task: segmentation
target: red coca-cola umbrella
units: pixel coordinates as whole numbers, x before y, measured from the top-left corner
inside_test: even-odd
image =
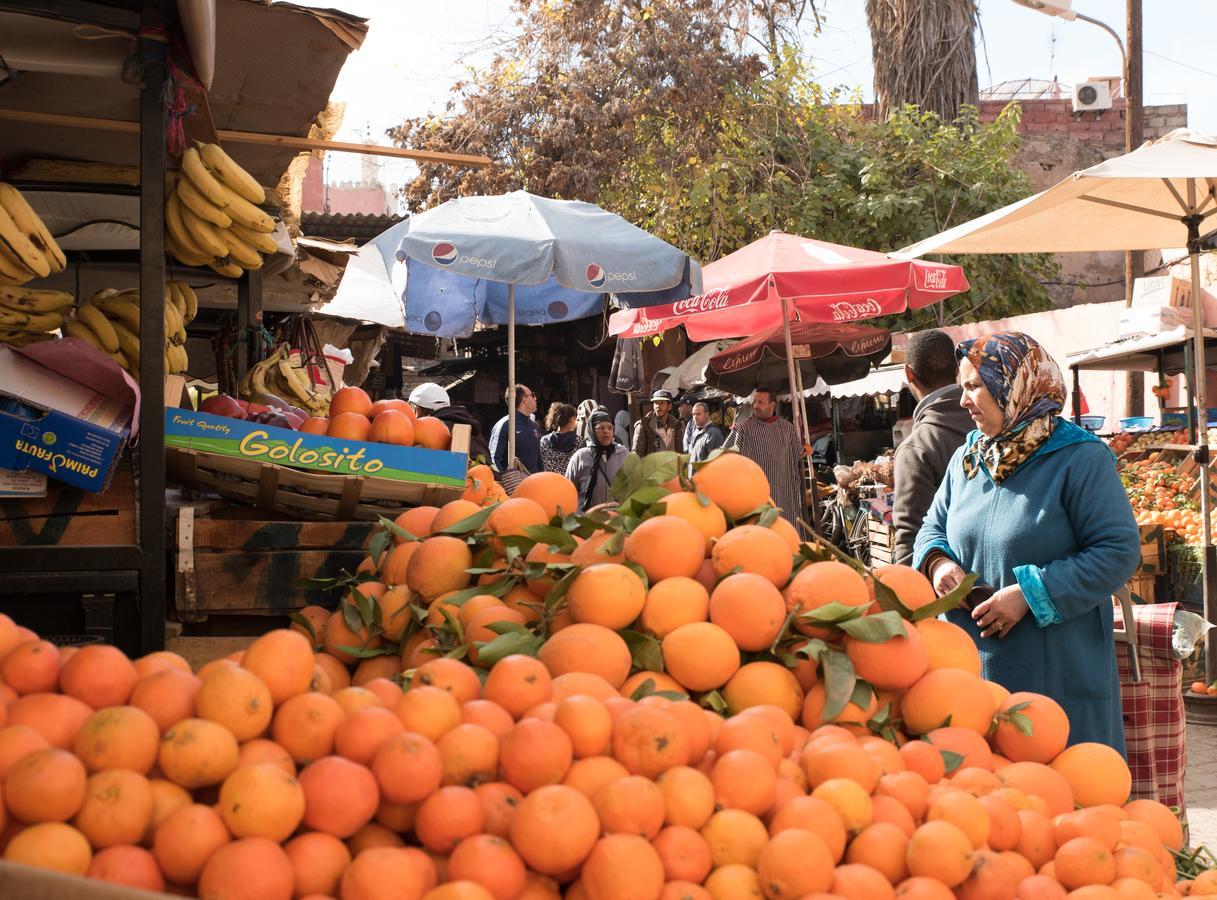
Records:
[[[797,367],[795,390],[800,390],[804,380],[814,381],[818,374],[828,384],[855,380],[864,376],[871,365],[886,357],[891,347],[891,334],[886,329],[855,323],[826,324],[818,323],[796,323],[790,327],[791,351]],[[706,382],[740,396],[746,394],[757,386],[787,377],[788,363],[784,327],[779,326],[728,347],[710,358],[706,374]]]
[[[683,324],[690,339],[697,342],[750,335],[782,325],[783,321],[836,323],[863,320],[925,307],[969,288],[961,267],[922,260],[897,260],[877,252],[828,243],[779,232],[774,232],[703,268],[703,293],[674,303],[620,311],[610,318],[610,333],[622,338],[649,336]]]

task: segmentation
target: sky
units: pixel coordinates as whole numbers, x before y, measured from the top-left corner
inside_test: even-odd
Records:
[[[294,0],[302,5],[335,8],[370,19],[370,30],[362,48],[349,57],[332,97],[348,104],[339,139],[387,143],[385,129],[409,117],[443,112],[452,84],[491,58],[494,42],[509,39],[515,17],[510,0]],[[1057,79],[1067,88],[1092,76],[1120,75],[1120,52],[1110,34],[1084,21],[1064,21],[1017,5],[1011,0],[979,0],[980,30],[976,38],[980,88],[1012,79]],[[1145,0],[1143,18],[1144,103],[1148,105],[1188,103],[1190,128],[1217,135],[1217,55],[1211,51],[1217,35],[1217,0]],[[823,85],[857,89],[869,100],[873,74],[864,0],[818,0],[824,26],[818,35],[809,35],[803,47]],[[1122,35],[1126,0],[1073,0],[1074,10],[1105,22]],[[349,154],[329,154],[327,176],[330,182],[359,179],[360,158]],[[382,159],[378,161],[382,183],[399,184],[413,174],[410,162]]]

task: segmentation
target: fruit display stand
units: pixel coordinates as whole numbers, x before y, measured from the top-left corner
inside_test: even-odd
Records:
[[[355,571],[365,554],[366,545],[375,526],[370,522],[337,522],[266,520],[258,510],[219,501],[202,501],[179,506],[174,513],[174,615],[179,622],[199,623],[214,615],[239,616],[285,615],[311,604],[329,606],[333,599],[328,590],[300,586],[302,580],[332,579]]]

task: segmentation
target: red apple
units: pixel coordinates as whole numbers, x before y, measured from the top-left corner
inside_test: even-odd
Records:
[[[208,414],[243,420],[248,418],[245,408],[244,410],[239,401],[232,397],[224,394],[217,394],[204,399],[200,405],[200,411]]]

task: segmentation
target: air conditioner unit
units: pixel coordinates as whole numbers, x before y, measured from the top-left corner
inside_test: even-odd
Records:
[[[1110,85],[1107,81],[1092,81],[1075,84],[1073,95],[1073,112],[1080,112],[1093,111],[1100,112],[1112,108]]]

